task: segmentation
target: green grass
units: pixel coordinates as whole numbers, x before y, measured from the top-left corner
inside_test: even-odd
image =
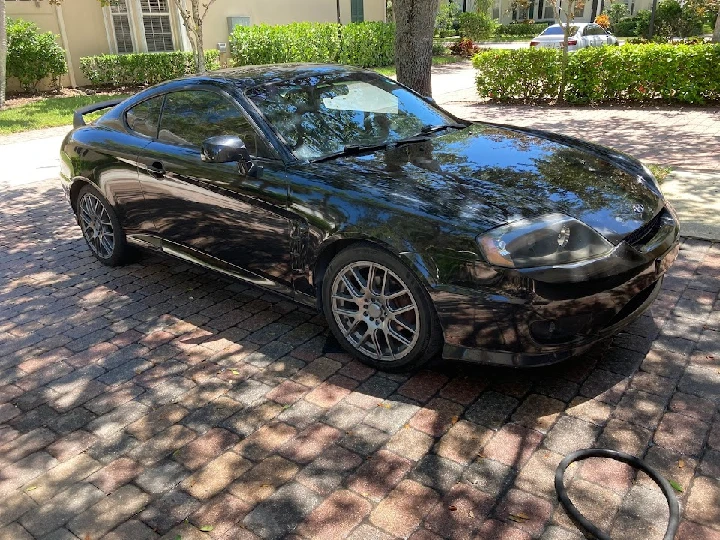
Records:
[[[648,168],[659,183],[662,184],[673,170],[669,167],[657,164],[647,164]]]
[[[458,56],[448,55],[441,56],[434,56],[432,60],[432,65],[441,65],[455,63],[463,60],[463,58]],[[394,77],[396,74],[396,69],[394,65],[382,67],[375,68],[371,68],[375,71],[383,75],[390,77]]]
[[[123,95],[106,95],[59,97],[50,97],[15,107],[11,107],[0,110],[0,134],[9,134],[38,129],[72,124],[73,111],[83,106],[116,98],[127,97]]]

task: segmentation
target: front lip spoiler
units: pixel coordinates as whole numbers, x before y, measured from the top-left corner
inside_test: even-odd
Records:
[[[512,367],[540,367],[554,364],[581,354],[589,349],[596,343],[613,335],[642,315],[650,306],[659,295],[664,277],[663,275],[656,283],[652,292],[642,304],[626,317],[612,325],[603,329],[592,337],[591,342],[585,342],[579,345],[565,349],[555,350],[545,353],[518,353],[503,351],[492,351],[484,349],[464,347],[445,343],[443,350],[442,357],[447,360],[457,360],[474,363]]]

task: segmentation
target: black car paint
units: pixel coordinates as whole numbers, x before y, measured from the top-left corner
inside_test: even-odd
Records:
[[[73,130],[62,145],[65,192],[72,196],[83,182],[92,182],[115,207],[129,239],[258,283],[314,306],[325,267],[336,250],[356,240],[371,241],[403,259],[426,287],[436,307],[444,330],[446,357],[515,365],[535,365],[559,360],[585,348],[636,318],[655,297],[664,271],[677,254],[678,224],[669,206],[670,219],[650,250],[630,248],[622,239],[659,213],[667,205],[638,161],[620,153],[568,137],[509,126],[480,123],[434,135],[421,142],[315,163],[297,161],[243,93],[243,89],[295,77],[307,78],[322,72],[352,73],[353,69],[339,66],[287,65],[250,67],[172,81],[142,92],[111,110],[92,125]],[[263,171],[256,177],[240,175],[235,164],[202,163],[199,151],[166,144],[132,133],[124,122],[124,112],[136,103],[156,95],[189,88],[205,88],[235,99],[276,156],[256,161]],[[490,266],[481,258],[477,236],[517,218],[538,216],[559,211],[593,226],[616,247],[608,257],[556,268],[502,269]],[[571,327],[574,335],[560,343],[540,342],[530,329],[538,323],[587,319],[586,326]],[[640,293],[644,301],[619,321],[614,319]]]

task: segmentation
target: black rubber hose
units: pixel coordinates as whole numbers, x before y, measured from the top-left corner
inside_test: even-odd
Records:
[[[583,530],[599,540],[611,540],[610,536],[599,529],[582,515],[569,498],[564,483],[564,475],[567,468],[571,463],[593,457],[614,459],[625,463],[634,468],[644,471],[661,489],[668,503],[669,509],[669,518],[664,540],[673,540],[677,531],[680,521],[680,509],[672,487],[658,472],[636,457],[625,453],[607,449],[582,449],[567,455],[560,463],[555,474],[555,488],[560,502],[574,522]]]

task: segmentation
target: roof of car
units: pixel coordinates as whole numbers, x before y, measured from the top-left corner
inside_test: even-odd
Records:
[[[573,22],[569,25],[571,26],[582,27],[590,25],[596,23],[584,22]],[[556,24],[551,25],[549,26],[555,27],[559,27],[562,25],[556,23]]]
[[[332,64],[293,63],[281,64],[253,65],[218,70],[199,75],[189,76],[184,79],[207,80],[214,80],[227,82],[244,89],[265,84],[287,81],[299,78],[315,77],[325,75],[342,75],[365,72],[365,70],[351,66]]]

